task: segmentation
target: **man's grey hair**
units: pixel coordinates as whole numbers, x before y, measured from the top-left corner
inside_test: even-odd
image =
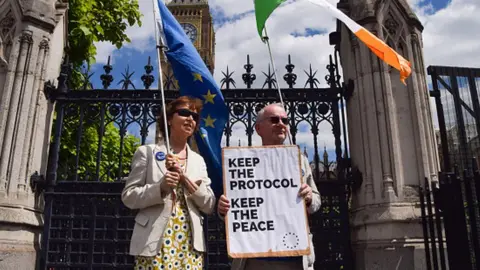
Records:
[[[284,105],[283,107],[282,103],[272,103],[262,108],[257,114],[256,123],[258,123],[264,120],[265,116],[264,118],[265,108],[272,106],[278,107],[284,110],[285,110]]]

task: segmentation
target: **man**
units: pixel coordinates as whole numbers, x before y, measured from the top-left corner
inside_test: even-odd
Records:
[[[283,145],[289,131],[287,114],[281,104],[272,104],[265,107],[258,113],[255,127],[257,134],[262,138],[262,145]],[[310,233],[310,241],[311,251],[310,255],[302,257],[288,257],[237,259],[233,260],[231,270],[250,270],[265,269],[288,270],[296,270],[300,269],[309,270],[313,269],[314,257],[314,253],[312,241],[312,236]],[[303,184],[299,190],[299,194],[305,201],[307,206],[307,210],[310,215],[320,209],[321,201],[320,195],[315,185],[307,158],[302,155],[302,166]],[[218,201],[218,213],[222,218],[226,215],[230,208],[229,200],[223,194]]]

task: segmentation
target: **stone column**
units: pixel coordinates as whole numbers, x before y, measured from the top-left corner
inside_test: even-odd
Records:
[[[422,33],[423,27],[405,0],[342,0],[337,6],[354,20],[383,40],[412,63],[412,75],[407,81],[407,86],[403,85],[399,79],[399,72],[385,64],[362,43],[344,26],[340,23],[341,41],[340,57],[345,80],[353,79],[355,87],[352,96],[348,99],[347,108],[352,165],[358,168],[364,177],[360,187],[354,192],[351,213],[351,228],[356,270],[393,269],[426,269],[418,190],[423,185],[426,177],[430,181],[437,181],[437,173],[439,169],[427,88],[422,48]]]
[[[58,75],[63,53],[65,38],[64,16],[67,5],[61,1],[49,0],[0,0],[0,269],[35,269],[43,222],[43,204],[41,194],[32,190],[30,183],[31,176],[36,172],[41,175],[45,175],[53,105],[46,98],[44,91],[44,82],[48,80],[55,82]]]

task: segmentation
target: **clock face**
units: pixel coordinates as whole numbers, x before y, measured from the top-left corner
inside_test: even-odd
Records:
[[[189,23],[181,23],[181,25],[184,30],[186,34],[190,39],[193,44],[197,38],[197,30],[195,26]]]

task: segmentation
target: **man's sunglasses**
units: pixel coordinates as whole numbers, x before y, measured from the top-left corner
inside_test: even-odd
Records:
[[[283,117],[282,119],[282,117],[274,116],[275,117],[270,117],[270,122],[273,124],[277,124],[281,121],[284,125],[288,125],[289,120],[288,119],[287,117]]]
[[[193,112],[187,109],[180,109],[175,111],[179,116],[186,117],[192,116],[193,120],[194,119],[197,123],[199,119],[199,114],[195,112]]]

